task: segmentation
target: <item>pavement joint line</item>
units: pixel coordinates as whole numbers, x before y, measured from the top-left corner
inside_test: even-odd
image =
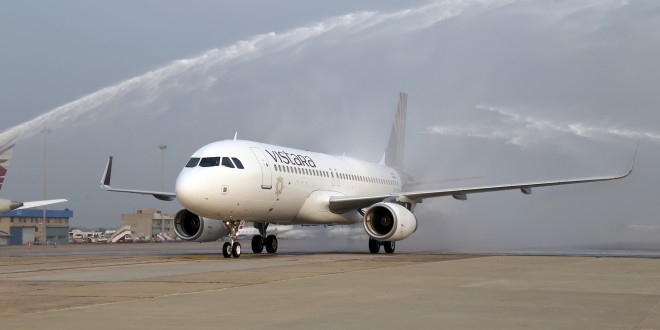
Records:
[[[182,292],[139,298],[111,302],[99,303],[81,306],[68,307],[64,308],[48,309],[40,311],[30,312],[1,317],[0,318],[13,317],[19,317],[57,312],[86,309],[96,307],[113,305],[123,303],[180,296],[220,291],[255,285],[262,285],[266,284],[284,282],[302,279],[308,279],[324,277],[333,275],[357,273],[384,269],[415,266],[415,265],[453,261],[457,259],[450,260],[440,260],[413,262],[407,265],[388,265],[383,267],[379,267],[367,269],[346,271],[342,272],[335,272],[305,276],[254,283],[245,284],[222,288],[216,288],[186,292]],[[352,261],[361,259],[354,258],[344,259],[343,261],[349,260]]]
[[[186,261],[173,260],[171,261],[167,260],[165,261],[148,261],[132,263],[123,263],[108,265],[99,265],[85,266],[84,269],[87,270],[93,268],[104,268],[121,266],[138,265],[156,264],[161,263],[182,262]],[[27,270],[8,272],[0,272],[0,276],[5,275],[14,275],[28,273],[36,273],[50,271],[59,271],[66,270],[79,269],[82,267],[78,266],[79,267],[71,267],[55,268],[47,269]],[[0,278],[0,282],[6,279],[4,278]],[[12,279],[15,277],[7,277]]]
[[[645,323],[649,318],[652,315],[656,313],[660,310],[660,300],[659,302],[655,304],[655,306],[648,311],[636,325],[635,323],[634,329],[650,329],[648,328],[642,328],[641,325]]]

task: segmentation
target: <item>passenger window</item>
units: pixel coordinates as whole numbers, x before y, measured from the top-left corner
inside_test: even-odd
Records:
[[[186,165],[184,166],[186,167],[193,168],[191,167],[196,167],[200,160],[200,158],[190,158],[190,159]]]
[[[242,163],[239,159],[232,157],[232,159],[234,163],[238,169],[244,169],[244,167]]]
[[[207,158],[202,158],[199,164],[200,167],[210,167],[219,166],[221,157],[205,157]]]
[[[222,160],[222,166],[232,168],[236,168],[229,157],[223,157]]]

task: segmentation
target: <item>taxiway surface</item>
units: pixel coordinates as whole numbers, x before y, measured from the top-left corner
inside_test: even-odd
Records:
[[[286,242],[281,242],[285,252],[274,255],[245,253],[238,259],[226,259],[218,252],[220,244],[137,244],[133,246],[75,246],[20,248],[0,247],[0,329],[64,328],[91,327],[98,329],[135,328],[235,328],[266,329],[351,328],[410,329],[415,328],[482,329],[486,328],[617,329],[660,329],[660,259],[569,256],[491,256],[427,253],[399,253],[394,255],[359,253],[286,253]]]

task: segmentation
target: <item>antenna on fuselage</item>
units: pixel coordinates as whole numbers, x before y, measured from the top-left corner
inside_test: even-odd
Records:
[[[235,135],[233,139],[233,140],[237,140],[237,137],[238,133],[236,130]]]

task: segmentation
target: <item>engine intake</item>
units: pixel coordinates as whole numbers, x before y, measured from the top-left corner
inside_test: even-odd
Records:
[[[380,241],[395,241],[404,239],[416,231],[417,225],[416,219],[412,212],[400,205],[395,203],[381,203],[373,204],[365,213],[363,224],[370,237]]]
[[[174,220],[174,226],[175,232],[180,239],[188,241],[203,242],[215,241],[224,236],[228,235],[230,230],[226,227],[223,221],[219,220],[211,219],[200,217],[186,209],[183,209],[176,213]]]

